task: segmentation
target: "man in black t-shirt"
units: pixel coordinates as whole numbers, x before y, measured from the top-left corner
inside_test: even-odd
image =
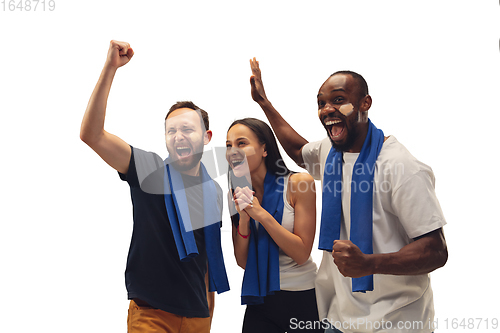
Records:
[[[127,63],[135,53],[128,43],[111,41],[105,65],[90,100],[82,122],[80,136],[102,159],[119,172],[120,178],[128,182],[132,198],[134,224],[125,277],[130,305],[128,319],[128,332],[209,332],[213,311],[214,293],[208,291],[209,279],[205,246],[211,238],[206,242],[203,224],[204,198],[207,194],[200,190],[202,171],[200,164],[203,148],[211,139],[212,133],[209,129],[208,115],[191,102],[179,102],[173,105],[165,117],[166,141],[171,166],[181,175],[185,190],[194,237],[198,255],[188,260],[181,260],[180,251],[176,246],[174,226],[179,221],[171,221],[171,212],[167,214],[165,190],[165,164],[158,155],[132,147],[118,137],[107,132],[103,129],[107,99],[116,70]],[[218,197],[219,212],[222,212],[221,189],[217,184],[209,195]],[[216,241],[220,249],[220,229]],[[223,287],[219,292],[225,291],[229,287]]]

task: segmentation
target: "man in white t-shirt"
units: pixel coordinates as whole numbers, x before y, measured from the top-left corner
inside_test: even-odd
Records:
[[[329,332],[432,332],[434,328],[434,308],[429,273],[445,264],[448,254],[442,228],[446,223],[434,190],[434,176],[431,168],[415,159],[394,136],[379,137],[383,143],[373,168],[373,254],[365,254],[350,240],[351,230],[351,206],[351,191],[356,190],[353,179],[353,167],[367,137],[369,125],[368,112],[372,102],[366,82],[359,74],[348,71],[337,72],[329,77],[320,88],[317,98],[319,110],[318,116],[328,135],[324,140],[310,143],[299,135],[274,108],[266,96],[263,86],[258,62],[254,58],[251,62],[252,71],[251,82],[253,99],[261,106],[285,151],[298,164],[322,182],[330,150],[342,152],[341,200],[342,210],[339,239],[335,240],[331,250],[323,252],[323,258],[316,278],[316,289],[321,325]],[[352,279],[373,275],[373,291],[352,292]],[[332,202],[322,202],[324,208]]]

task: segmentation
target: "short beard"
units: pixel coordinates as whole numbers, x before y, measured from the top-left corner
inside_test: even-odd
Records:
[[[184,171],[188,171],[194,168],[201,160],[203,154],[203,150],[204,146],[203,143],[198,147],[196,147],[195,151],[199,152],[194,154],[193,154],[190,162],[185,162],[181,160],[175,159],[176,160],[172,159],[171,158],[170,163],[176,170],[180,172]],[[167,150],[170,156],[175,156],[175,153],[170,152],[170,151],[167,146]]]
[[[192,158],[190,162],[185,162],[181,160],[174,160],[169,163],[179,172],[185,171],[188,171],[194,168],[201,160],[203,153],[199,153],[192,155]]]
[[[354,144],[359,132],[354,124],[357,120],[353,120],[347,127],[347,123],[345,130],[349,131],[348,132],[347,137],[345,143],[341,144],[338,144],[333,141],[327,129],[327,133],[328,137],[330,140],[333,148],[338,151],[345,152],[350,150]],[[359,111],[358,113],[358,119],[359,117]],[[346,117],[346,122],[348,121]],[[356,112],[358,111],[353,111]]]

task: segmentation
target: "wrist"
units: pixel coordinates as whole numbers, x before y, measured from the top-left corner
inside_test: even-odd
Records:
[[[242,225],[243,230],[244,230],[249,227],[250,217],[243,211],[239,213],[239,225]]]
[[[266,225],[269,223],[270,219],[274,219],[271,214],[261,207],[260,207],[256,209],[255,213],[255,217],[254,219],[260,223],[262,225]]]
[[[376,254],[372,254],[368,255],[365,255],[366,258],[367,268],[369,272],[369,275],[378,274],[381,261],[381,256]]]
[[[107,62],[106,62],[104,66],[102,71],[104,74],[108,74],[113,75],[115,74],[118,68],[118,67],[112,65],[111,63]]]
[[[251,231],[250,228],[246,228],[246,230],[242,235],[242,232],[240,232],[240,225],[238,225],[237,228],[237,232],[242,238],[247,239],[250,235]]]
[[[271,102],[266,98],[259,101],[258,102],[259,106],[265,111],[272,108],[273,107]]]

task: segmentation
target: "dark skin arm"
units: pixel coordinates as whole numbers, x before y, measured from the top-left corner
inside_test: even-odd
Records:
[[[304,167],[304,162],[302,156],[302,147],[309,142],[298,134],[285,120],[273,106],[267,97],[263,86],[261,74],[258,61],[254,58],[250,60],[252,75],[250,78],[251,88],[251,94],[254,101],[257,102],[264,112],[272,127],[280,143],[286,152],[299,166]]]
[[[412,243],[405,246],[398,251],[393,253],[375,254],[368,255],[361,252],[359,248],[350,241],[346,240],[334,240],[332,255],[335,263],[344,276],[354,278],[374,274],[405,275],[415,275],[426,274],[436,269],[445,265],[448,257],[447,247],[442,228],[441,228],[416,238]]]

